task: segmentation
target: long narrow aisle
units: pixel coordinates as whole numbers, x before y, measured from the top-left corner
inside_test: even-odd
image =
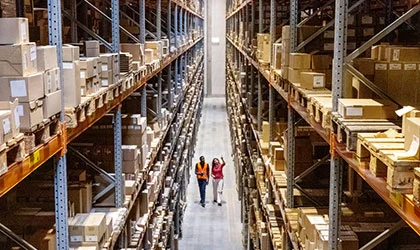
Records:
[[[212,158],[224,156],[226,163],[224,170],[224,180],[223,205],[220,207],[213,203],[212,179],[206,189],[206,206],[204,209],[199,203],[200,198],[198,186],[194,171],[188,187],[186,213],[185,213],[182,227],[183,237],[179,242],[179,250],[211,250],[215,249],[224,250],[238,250],[243,248],[241,240],[240,203],[236,189],[235,171],[231,154],[230,131],[228,126],[225,98],[206,98],[204,102],[203,115],[197,139],[197,146],[194,158],[194,162],[198,162],[200,155],[205,156],[207,162],[211,164]]]

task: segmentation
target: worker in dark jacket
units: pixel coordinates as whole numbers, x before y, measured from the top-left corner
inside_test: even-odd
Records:
[[[195,172],[197,177],[200,193],[200,203],[202,207],[205,207],[205,198],[206,186],[208,185],[210,172],[208,163],[205,162],[205,160],[204,156],[200,156],[200,162],[197,163],[195,168]]]

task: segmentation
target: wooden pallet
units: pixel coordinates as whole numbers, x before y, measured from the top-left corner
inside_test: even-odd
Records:
[[[309,102],[307,106],[309,114],[313,117],[316,122],[321,123],[321,126],[326,129],[330,129],[332,125],[331,122],[332,101],[332,97],[314,96],[310,96],[309,98]]]
[[[358,144],[356,154],[357,159],[361,162],[362,166],[366,166],[369,161],[369,170],[377,177],[386,177],[389,189],[405,193],[412,193],[412,186],[414,178],[414,168],[420,166],[420,160],[414,157],[410,157],[403,159],[397,159],[396,154],[405,152],[404,147],[404,138],[401,137],[397,138],[372,138],[370,134],[362,134],[364,133],[358,135]]]
[[[32,127],[30,131],[24,131],[25,153],[30,154],[36,150],[39,146],[47,143],[53,138],[60,133],[60,114],[56,114],[48,119],[44,119],[42,123],[36,125],[36,126]]]
[[[347,119],[343,118],[336,112],[331,112],[332,122],[332,129],[335,134],[337,134],[337,140],[341,143],[345,143],[348,151],[355,151],[357,148],[357,139],[358,133],[362,133],[369,132],[367,133],[383,132],[389,129],[394,129],[401,132],[401,127],[397,125],[393,122],[383,119]]]
[[[310,103],[310,98],[313,97],[317,96],[322,97],[330,97],[331,95],[331,91],[327,89],[316,89],[310,90],[302,88],[296,85],[298,84],[291,83],[290,86],[290,92],[294,100],[299,103],[302,107],[307,108],[308,108],[308,104]]]
[[[16,136],[9,140],[1,146],[0,155],[0,176],[8,171],[8,167],[12,164],[16,162],[21,162],[25,157],[25,145],[24,134],[20,133],[16,135]]]

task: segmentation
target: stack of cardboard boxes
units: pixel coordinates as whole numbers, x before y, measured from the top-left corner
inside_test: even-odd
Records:
[[[261,64],[262,63],[265,64],[269,64],[271,61],[271,45],[270,34],[266,34],[260,33],[258,34],[257,35],[257,58]]]
[[[402,105],[409,105],[416,106],[420,105],[420,88],[417,84],[413,84],[420,80],[420,70],[418,65],[420,64],[420,47],[412,47],[394,46],[385,43],[371,47],[371,58],[358,58],[353,61],[353,65],[363,74],[391,98]],[[372,92],[365,88],[359,91],[367,92],[367,94],[363,93],[365,97],[372,97]]]
[[[119,79],[118,68],[119,67],[118,62],[118,54],[114,53],[108,53],[104,54],[100,54],[101,65],[101,86],[104,87],[112,86],[114,84],[118,83]]]
[[[126,53],[130,53],[132,56],[132,64],[134,67],[133,71],[137,71],[144,67],[145,63],[145,56],[144,47],[142,44],[138,43],[123,43],[119,46],[121,46],[121,51]],[[131,72],[129,71],[121,71],[124,72]]]
[[[44,118],[48,118],[60,112],[62,106],[57,104],[61,103],[60,76],[57,66],[57,60],[55,47],[51,46],[37,48],[35,43],[29,43],[29,38],[28,23],[26,18],[0,18],[0,33],[9,35],[0,37],[0,85],[3,91],[0,94],[0,101],[14,101],[16,97],[19,102],[17,109],[17,113],[20,117],[20,128],[24,131],[30,131],[37,125],[42,122]],[[16,122],[13,126],[17,126]]]
[[[69,219],[69,223],[70,249],[79,249],[79,247],[94,247],[91,249],[100,249],[112,233],[113,228],[112,221],[107,218],[105,213],[81,213]]]
[[[80,69],[79,60],[80,50],[78,46],[64,45],[63,48],[63,66],[64,86],[63,90],[65,94],[64,97],[64,103],[65,107],[69,107],[73,108],[78,106],[81,102],[81,86]]]
[[[328,216],[325,214],[329,211],[324,209],[319,209],[311,207],[302,207],[298,209],[298,232],[300,240],[307,250],[328,250]],[[359,249],[359,243],[358,236],[351,229],[347,228],[349,230],[341,230],[341,240],[340,244],[342,249],[350,250],[354,249]]]
[[[326,73],[312,71],[312,67],[311,66],[312,62],[316,63],[313,67],[320,69],[324,69],[329,66],[323,66],[331,62],[331,57],[312,56],[312,55],[305,53],[290,53],[289,57],[288,78],[289,82],[293,83],[296,87],[300,87],[306,89],[314,89],[325,88],[326,84]],[[323,62],[324,59],[327,62]],[[316,58],[313,60],[312,58]]]
[[[147,128],[147,119],[139,114],[133,114],[124,119],[123,120],[122,132],[123,136],[123,145],[136,145],[140,152],[139,157],[139,170],[146,168],[146,163],[149,152],[149,147],[147,137],[146,126]]]

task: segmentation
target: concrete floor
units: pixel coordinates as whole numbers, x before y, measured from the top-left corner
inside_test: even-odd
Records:
[[[225,97],[221,98],[206,98],[204,102],[203,114],[199,131],[194,162],[198,162],[200,155],[204,155],[209,165],[214,157],[220,158],[222,155],[225,159],[227,165],[224,169],[224,180],[223,205],[220,207],[213,203],[213,193],[211,179],[206,191],[206,208],[201,207],[199,203],[200,198],[197,181],[194,174],[191,178],[188,188],[187,201],[188,202],[182,227],[183,237],[179,242],[179,250],[236,250],[243,249],[241,239],[242,226],[240,220],[240,204],[236,188],[235,173],[231,153],[230,131],[228,125],[225,101]]]

